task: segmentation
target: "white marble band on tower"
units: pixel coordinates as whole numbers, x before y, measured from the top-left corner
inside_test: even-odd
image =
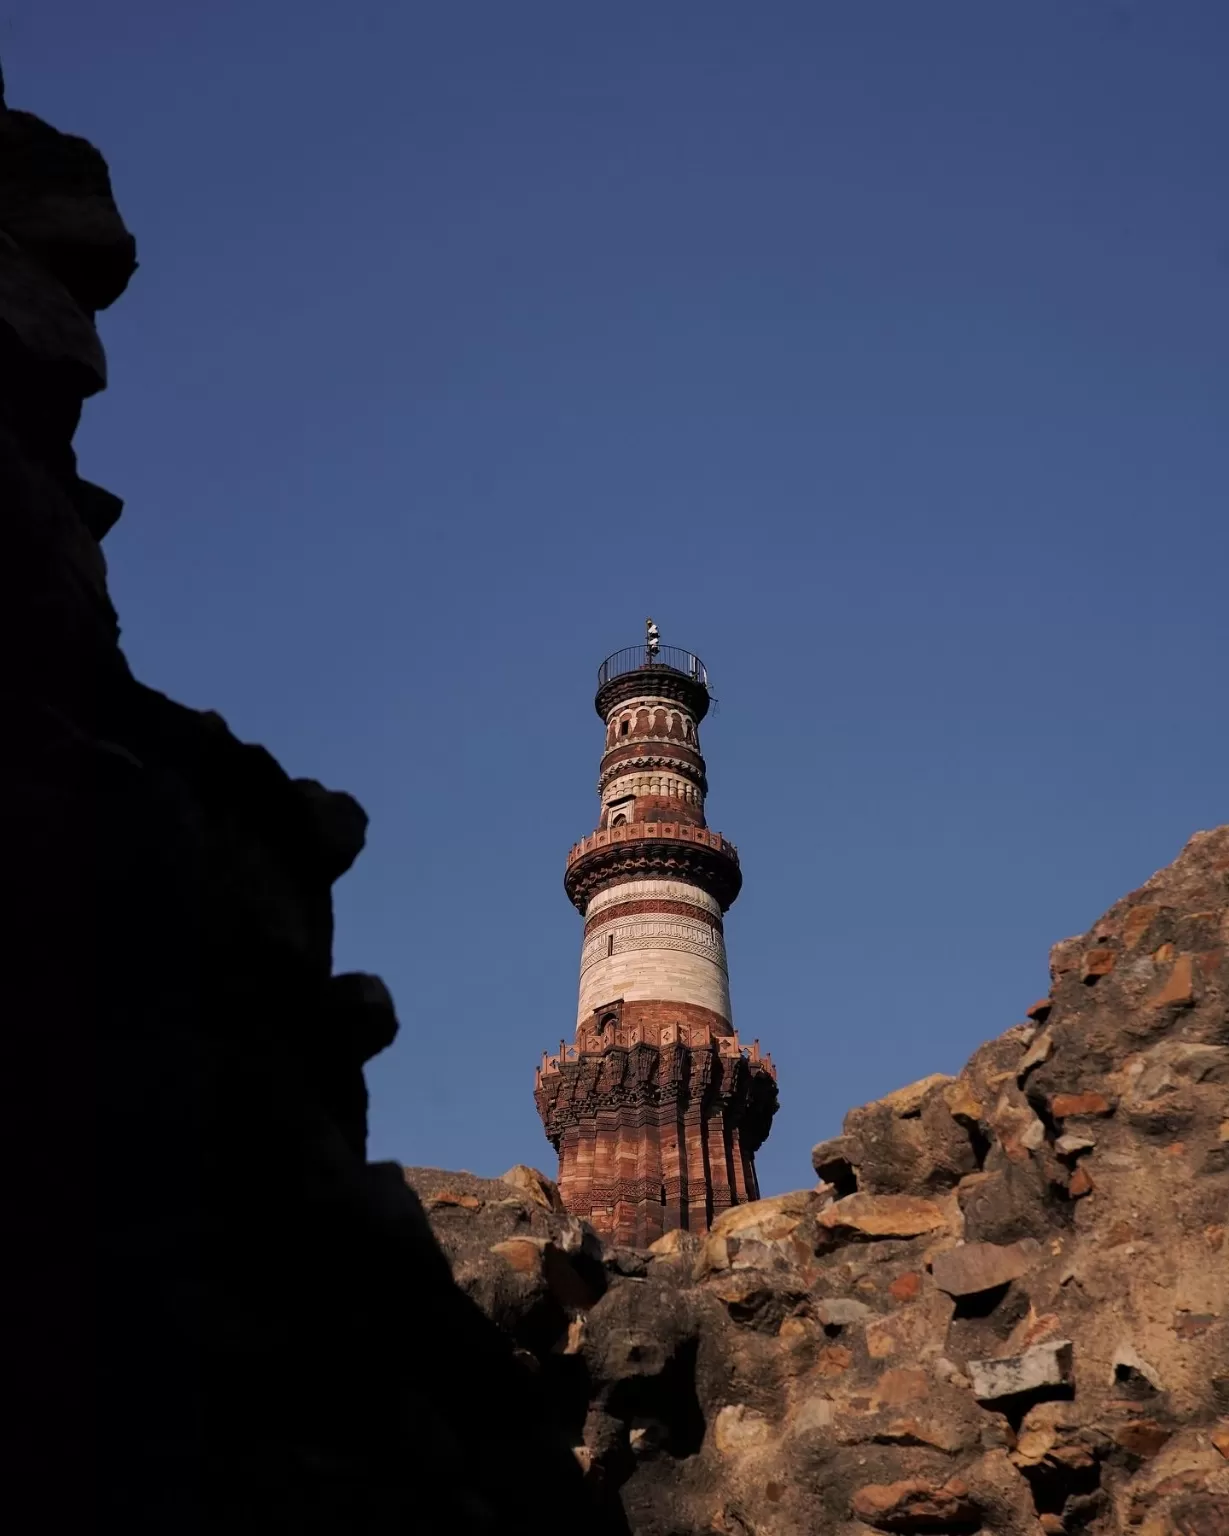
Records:
[[[582,947],[577,1023],[589,1019],[597,1008],[613,1000],[677,1002],[706,1008],[732,1023],[725,949],[719,904],[699,888],[683,882],[651,880],[621,883],[594,896],[586,913],[588,932]],[[675,910],[626,910],[626,903],[670,903]],[[691,912],[677,911],[679,904],[692,908]]]

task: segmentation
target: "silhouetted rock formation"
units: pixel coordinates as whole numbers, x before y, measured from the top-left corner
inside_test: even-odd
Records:
[[[264,750],[238,742],[218,716],[186,709],[134,681],[121,655],[99,542],[120,512],[119,499],[78,477],[72,443],[83,400],[105,386],[105,363],[92,315],[120,295],[135,267],[134,245],[116,209],[101,155],[26,113],[0,109],[0,610],[3,626],[3,797],[8,894],[3,997],[14,1134],[5,1248],[10,1281],[8,1399],[16,1409],[7,1503],[39,1530],[343,1532],[574,1530],[587,1521],[580,1470],[511,1342],[455,1287],[418,1202],[395,1165],[367,1165],[363,1063],[391,1041],[397,1027],[389,994],[374,977],[331,975],[331,886],[362,850],[366,816],[350,798],[288,776]]]
[[[815,1148],[820,1187],[728,1209],[703,1241],[675,1231],[644,1252],[607,1250],[605,1287],[593,1283],[587,1239],[550,1208],[550,1185],[536,1202],[467,1176],[411,1171],[462,1285],[537,1362],[590,1481],[605,1499],[621,1498],[636,1536],[796,1536],[800,1533],[945,1532],[1226,1536],[1229,1493],[1229,826],[1193,837],[1177,861],[1113,908],[1086,936],[1054,946],[1051,992],[1023,1022],[981,1048],[958,1077],[932,1076],[848,1114],[842,1135]]]

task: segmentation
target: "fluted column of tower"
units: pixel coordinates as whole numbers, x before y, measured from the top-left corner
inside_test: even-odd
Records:
[[[607,733],[599,774],[600,815],[597,829],[571,849],[564,886],[584,920],[575,1042],[544,1058],[537,1075],[536,1099],[548,1136],[559,1152],[559,1180],[564,1202],[612,1240],[643,1246],[674,1227],[703,1232],[723,1208],[758,1197],[753,1154],[768,1132],[777,1101],[772,1060],[741,1044],[732,1024],[723,917],[742,886],[737,851],[705,821],[706,772],[698,732],[710,704],[705,669],[694,653],[662,648],[650,620],[645,644],[614,654],[601,667],[595,705]]]

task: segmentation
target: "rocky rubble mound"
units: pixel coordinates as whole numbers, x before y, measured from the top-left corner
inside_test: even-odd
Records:
[[[515,1341],[524,1370],[546,1384],[597,1502],[620,1500],[640,1536],[798,1536],[801,1532],[1134,1533],[1143,1536],[1226,1536],[1229,1510],[1229,826],[1194,837],[1174,864],[1117,904],[1084,936],[1053,948],[1051,993],[1021,1023],[981,1048],[957,1077],[934,1075],[848,1114],[842,1135],[814,1148],[818,1187],[726,1211],[703,1243],[674,1232],[645,1252],[599,1251],[584,1225],[563,1214],[550,1182],[521,1170],[523,1189],[464,1176],[410,1171],[461,1284]]]

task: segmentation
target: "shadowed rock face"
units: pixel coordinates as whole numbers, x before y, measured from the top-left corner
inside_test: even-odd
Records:
[[[367,1532],[572,1530],[592,1521],[576,1461],[511,1340],[460,1291],[398,1166],[367,1164],[364,1062],[394,1038],[392,999],[375,977],[331,975],[332,885],[362,850],[366,817],[351,798],[290,777],[264,750],[237,741],[220,717],[179,705],[134,681],[122,655],[99,542],[120,512],[119,499],[79,478],[72,441],[83,401],[105,385],[105,361],[92,316],[122,293],[136,261],[99,153],[29,114],[0,109],[0,692],[5,748],[0,769],[9,896],[2,977],[12,1174],[5,1229],[10,1335],[5,1384],[17,1421],[7,1440],[11,1500],[46,1530]]]
[[[460,1283],[534,1359],[596,1493],[621,1503],[639,1536],[793,1536],[802,1532],[1138,1533],[1142,1536],[1225,1536],[1229,1491],[1229,826],[1194,836],[1175,863],[1113,907],[1085,936],[1054,946],[1051,993],[1021,1023],[979,1049],[958,1077],[934,1076],[849,1113],[841,1136],[814,1149],[820,1186],[727,1211],[704,1242],[674,1232],[646,1252],[606,1251],[604,1285],[594,1282],[591,1250],[546,1198],[533,1206],[496,1182],[469,1181],[464,1202],[455,1175],[411,1170]],[[585,1278],[560,1279],[560,1265],[587,1264]]]

